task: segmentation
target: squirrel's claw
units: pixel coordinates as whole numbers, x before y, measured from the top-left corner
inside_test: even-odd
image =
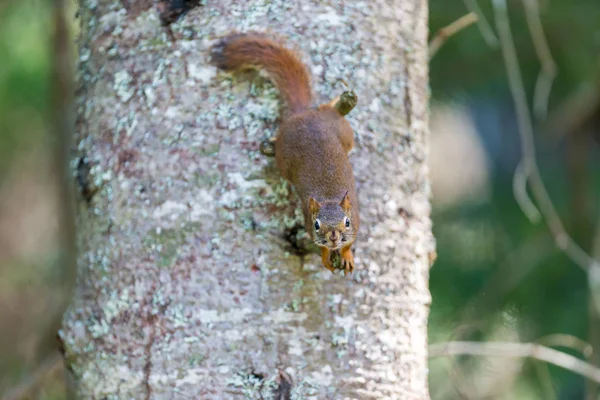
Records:
[[[350,247],[347,247],[342,249],[341,254],[341,265],[343,269],[345,274],[352,273],[354,269],[354,260],[352,252]]]
[[[346,275],[353,272],[354,268],[354,260],[352,252],[350,247],[346,247],[341,250],[339,254],[340,256],[340,267],[344,272],[345,276]],[[321,251],[322,262],[325,268],[329,270],[334,274],[336,270],[331,259],[332,252],[327,248],[323,247]],[[333,254],[338,254],[337,251]]]
[[[354,269],[354,261],[352,260],[342,260],[342,267],[344,270],[344,274],[352,273]]]
[[[335,273],[335,269],[332,262],[331,261],[331,253],[329,249],[327,248],[322,248],[322,254],[321,254],[323,266],[333,273]]]

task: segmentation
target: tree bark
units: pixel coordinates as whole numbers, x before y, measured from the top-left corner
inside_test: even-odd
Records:
[[[153,2],[82,1],[77,136],[80,181],[86,200],[80,202],[78,219],[79,273],[77,297],[65,319],[62,334],[67,356],[84,398],[162,398],[428,399],[427,380],[426,328],[429,305],[428,274],[434,243],[431,231],[427,159],[428,111],[427,2],[422,0],[353,2],[205,1],[168,26],[162,26]],[[333,275],[321,266],[318,254],[307,252],[302,244],[301,215],[295,194],[276,172],[273,161],[259,154],[260,141],[275,134],[279,115],[277,92],[263,75],[233,76],[221,73],[208,64],[209,49],[218,37],[237,29],[266,31],[286,38],[289,45],[297,48],[312,73],[315,98],[326,102],[343,91],[338,79],[343,78],[359,96],[359,103],[349,116],[358,142],[351,158],[357,180],[361,211],[361,232],[355,248],[356,270],[351,277]]]

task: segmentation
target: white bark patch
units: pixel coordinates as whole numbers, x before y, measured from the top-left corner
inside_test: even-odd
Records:
[[[129,292],[126,287],[120,295],[113,291],[110,300],[105,303],[104,313],[104,317],[109,323],[114,318],[121,314],[122,312],[130,307],[131,301],[129,297]]]
[[[208,190],[202,189],[196,194],[194,194],[194,202],[191,209],[190,214],[190,219],[193,221],[200,221],[204,219],[204,217],[209,216],[214,214],[214,199]]]
[[[92,391],[96,397],[103,397],[107,393],[118,393],[119,390],[127,392],[127,391],[135,388],[141,384],[143,377],[141,371],[137,372],[132,371],[131,369],[124,365],[113,366],[113,369],[103,369],[102,374],[101,385],[96,386]],[[86,371],[81,379],[84,381],[93,382],[99,377],[90,376]]]
[[[254,188],[263,188],[267,189],[269,187],[264,179],[246,180],[240,172],[236,172],[234,173],[228,173],[228,177],[232,183],[236,184],[240,189],[244,190],[248,190]]]
[[[173,120],[181,120],[181,115],[180,108],[172,106],[174,107],[168,107],[165,113],[165,116],[170,119]]]
[[[265,317],[265,321],[272,322],[278,324],[287,323],[295,321],[304,321],[307,317],[307,313],[297,313],[285,311],[283,308],[280,308]]]
[[[187,369],[186,374],[183,378],[176,380],[176,386],[191,385],[195,385],[205,381],[206,377],[203,373],[207,370],[198,368],[199,369]]]
[[[170,200],[168,200],[160,206],[154,210],[153,217],[156,219],[162,219],[167,217],[171,220],[175,220],[182,214],[188,210],[187,206],[185,204],[177,202]]]
[[[337,26],[341,25],[345,22],[345,18],[342,16],[336,13],[336,11],[332,8],[328,8],[328,12],[317,16],[317,20],[325,23],[331,26]]]
[[[256,199],[256,192],[261,189],[264,191],[265,197],[271,195],[273,191],[264,179],[246,180],[240,172],[228,173],[229,181],[237,187],[237,188],[224,193],[219,202],[223,206],[235,208],[240,205],[237,203],[242,199],[253,203]]]
[[[319,371],[314,371],[311,375],[313,383],[322,386],[327,387],[333,385],[333,375],[331,366],[326,365]]]
[[[188,73],[190,77],[199,82],[204,84],[208,84],[213,80],[217,73],[216,67],[210,66],[199,66],[195,64],[191,63],[188,66]]]
[[[103,32],[111,32],[114,34],[120,34],[123,30],[124,21],[127,15],[127,11],[121,7],[119,10],[110,12],[100,17],[98,21],[99,30]]]
[[[156,93],[154,89],[150,86],[148,86],[144,88],[144,92],[146,100],[146,103],[150,108],[153,107],[156,101]]]
[[[291,355],[299,356],[299,357],[303,355],[303,350],[302,343],[297,339],[293,339],[288,342],[288,353]]]
[[[335,321],[338,326],[342,327],[345,331],[349,331],[354,325],[354,317],[350,316],[345,317],[335,316]]]
[[[241,309],[234,309],[228,312],[220,313],[216,310],[205,310],[201,309],[197,311],[196,316],[201,322],[205,324],[221,322],[227,321],[229,322],[238,323],[244,320],[248,315],[252,313],[252,310],[248,308]]]
[[[394,348],[396,345],[398,341],[397,336],[397,334],[390,330],[384,330],[386,331],[381,331],[377,336],[380,342],[382,343],[389,348]]]
[[[118,97],[124,102],[126,102],[132,98],[134,94],[134,89],[130,85],[133,80],[131,76],[127,71],[122,70],[115,73],[114,89],[116,92]]]
[[[243,339],[243,335],[237,330],[227,330],[224,335],[226,340],[229,342],[231,342],[238,341]]]

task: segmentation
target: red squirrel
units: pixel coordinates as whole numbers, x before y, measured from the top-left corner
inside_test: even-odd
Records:
[[[359,226],[358,203],[355,180],[348,155],[354,144],[354,134],[345,116],[356,104],[357,98],[354,92],[346,92],[329,103],[313,108],[309,72],[295,52],[263,34],[262,33],[235,33],[222,38],[211,50],[212,63],[222,70],[233,71],[252,67],[265,70],[274,82],[287,106],[287,111],[274,141],[276,164],[283,177],[293,185],[301,200],[306,229],[314,243],[320,247],[323,265],[334,273],[332,258],[334,252],[339,251],[341,268],[347,273],[352,273],[355,264],[351,247],[355,241]]]

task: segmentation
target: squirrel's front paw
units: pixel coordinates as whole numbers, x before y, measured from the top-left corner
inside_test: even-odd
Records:
[[[322,255],[321,253],[322,258],[322,262],[325,268],[329,269],[333,274],[335,271],[335,269],[331,260],[331,254],[330,250],[326,248],[322,248]]]
[[[348,248],[343,248],[341,252],[341,266],[343,269],[345,274],[352,273],[354,269],[354,260],[352,252],[350,247],[346,247]]]

